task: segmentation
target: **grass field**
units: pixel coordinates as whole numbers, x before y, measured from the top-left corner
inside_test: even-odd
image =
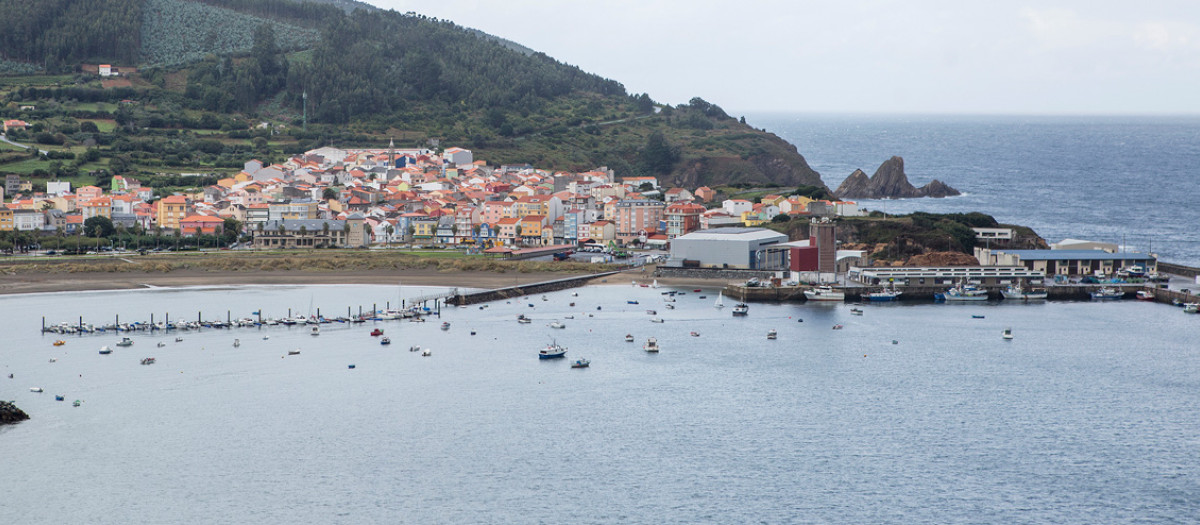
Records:
[[[106,133],[111,132],[117,127],[115,120],[107,119],[84,119],[79,122],[91,122],[95,123],[100,132]]]

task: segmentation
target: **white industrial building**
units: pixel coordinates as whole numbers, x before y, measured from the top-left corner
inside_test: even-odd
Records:
[[[671,256],[666,266],[685,267],[778,270],[786,269],[788,258],[787,235],[763,228],[720,228],[693,232],[674,238],[671,243]]]

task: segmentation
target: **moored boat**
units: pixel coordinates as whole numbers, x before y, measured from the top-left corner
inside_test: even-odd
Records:
[[[893,283],[890,287],[871,292],[866,295],[868,300],[877,302],[892,301],[898,300],[900,295],[904,292],[896,290]]]
[[[370,333],[371,336],[381,336],[384,332],[383,330],[379,328],[374,328]]]
[[[56,340],[53,344],[53,346],[61,346],[65,345],[65,341],[63,340]]]
[[[586,368],[590,366],[590,361],[584,358],[580,358],[571,363],[571,368]]]
[[[133,340],[127,337],[123,337],[119,342],[115,344],[120,347],[129,347],[133,345]]]
[[[1124,295],[1123,291],[1110,287],[1102,287],[1090,293],[1092,299],[1097,300],[1102,300],[1121,299]]]
[[[1002,332],[1002,338],[1005,340],[1012,340],[1013,338],[1012,329],[1010,328],[1005,328]]]
[[[153,357],[146,357],[148,358],[143,358],[139,364],[146,365],[156,364],[156,359]]]
[[[292,355],[298,355],[300,354],[300,350],[298,349],[294,349],[296,350],[291,350],[287,352],[287,355],[291,356]]]
[[[777,339],[777,331],[774,329],[772,329],[767,332],[767,339],[769,340],[773,340]]]
[[[625,339],[625,342],[629,342],[631,343],[635,341],[635,337],[630,334],[627,334],[624,339]]]
[[[860,316],[863,315],[863,310],[862,310],[858,308],[852,308],[850,311],[851,314]]]
[[[380,344],[383,345],[389,345],[391,344],[391,340],[387,337],[383,337],[382,339],[381,337]]]
[[[1136,299],[1146,301],[1154,301],[1155,297],[1153,293],[1145,290],[1140,290],[1136,292]]]
[[[648,338],[646,343],[644,343],[643,348],[646,352],[655,353],[659,352],[660,348],[655,337]]]
[[[110,347],[106,346],[102,346],[99,351],[99,354],[103,355],[107,355],[112,353],[113,351]]]
[[[971,284],[961,283],[940,294],[935,294],[935,298],[947,301],[986,301],[988,298],[988,291]]]
[[[557,344],[556,342],[553,342],[539,351],[539,359],[549,359],[565,357],[565,353],[567,352],[567,348]]]
[[[315,336],[319,336],[320,334],[320,330],[319,326],[313,326],[310,331],[310,335]]]
[[[718,296],[714,304],[714,308],[723,308],[724,306],[722,298],[722,291],[719,291]]]
[[[829,286],[819,286],[812,289],[806,290],[805,289],[804,294],[807,300],[816,301],[844,301],[845,297],[844,292],[835,290]]]
[[[1184,303],[1183,308],[1183,313],[1196,313],[1200,312],[1200,303]]]
[[[746,303],[737,303],[732,310],[732,316],[744,316],[748,315],[748,311],[749,307]]]
[[[1048,294],[1047,290],[1039,288],[1025,288],[1020,285],[1011,285],[1001,292],[1005,299],[1016,300],[1043,300],[1047,298]]]
[[[561,322],[557,321],[553,321],[547,325],[551,328],[558,329],[565,329],[565,324]]]
[[[440,327],[441,330],[445,331],[449,330],[450,326],[451,326],[449,322],[443,322]]]

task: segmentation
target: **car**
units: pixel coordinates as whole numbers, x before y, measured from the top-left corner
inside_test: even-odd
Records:
[[[45,254],[49,256],[56,255],[58,255],[58,252],[54,250],[48,250]]]

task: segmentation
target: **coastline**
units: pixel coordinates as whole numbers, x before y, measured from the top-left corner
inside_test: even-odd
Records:
[[[246,272],[221,273],[199,270],[178,270],[167,273],[135,272],[84,272],[64,274],[0,274],[0,295],[58,292],[125,290],[155,287],[179,287],[225,285],[307,285],[396,283],[484,289],[495,289],[585,275],[589,272],[531,272],[441,271],[434,269],[408,269],[386,272],[363,270],[331,272],[304,271]],[[630,280],[649,283],[654,280],[652,274],[632,271],[625,274],[593,279],[587,285],[629,285]],[[659,285],[724,286],[726,280],[659,278]]]

